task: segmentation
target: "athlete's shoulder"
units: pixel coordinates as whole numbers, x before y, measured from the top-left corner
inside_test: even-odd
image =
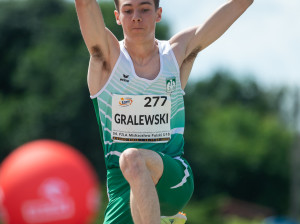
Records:
[[[166,54],[170,53],[171,49],[172,50],[169,40],[157,40],[158,45],[160,49],[161,53]]]

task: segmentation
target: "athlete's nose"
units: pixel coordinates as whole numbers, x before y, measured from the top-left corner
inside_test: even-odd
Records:
[[[142,20],[142,19],[139,12],[137,11],[135,11],[133,15],[132,20],[135,22],[141,22]]]

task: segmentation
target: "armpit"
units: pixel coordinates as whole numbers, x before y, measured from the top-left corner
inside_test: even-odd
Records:
[[[102,51],[100,47],[98,46],[93,46],[91,50],[91,56],[92,56],[99,59],[100,60],[104,60],[104,56]]]
[[[201,47],[198,47],[194,49],[185,59],[183,63],[187,63],[192,62],[194,61],[198,54],[201,50]]]
[[[103,66],[104,71],[105,70],[109,70],[109,63],[108,63],[106,58],[104,56],[103,52],[99,46],[93,46],[91,50],[91,56],[95,59],[102,62]]]

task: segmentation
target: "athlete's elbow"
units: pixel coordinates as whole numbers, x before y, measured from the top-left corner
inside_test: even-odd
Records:
[[[238,3],[240,8],[243,10],[245,10],[255,1],[253,0],[232,0]]]
[[[253,4],[254,0],[246,0],[248,7]]]
[[[248,8],[251,4],[252,6],[252,2],[253,4],[254,0],[243,0],[245,7]]]
[[[89,4],[93,1],[96,1],[94,0],[75,0],[76,5],[79,6],[85,6]]]

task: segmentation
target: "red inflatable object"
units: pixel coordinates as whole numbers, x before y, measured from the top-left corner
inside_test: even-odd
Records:
[[[100,204],[100,186],[94,171],[85,157],[72,147],[66,144],[57,141],[49,140],[37,140],[26,144],[18,148],[4,160],[0,167],[0,218],[4,224],[82,224],[91,223],[98,212]]]

